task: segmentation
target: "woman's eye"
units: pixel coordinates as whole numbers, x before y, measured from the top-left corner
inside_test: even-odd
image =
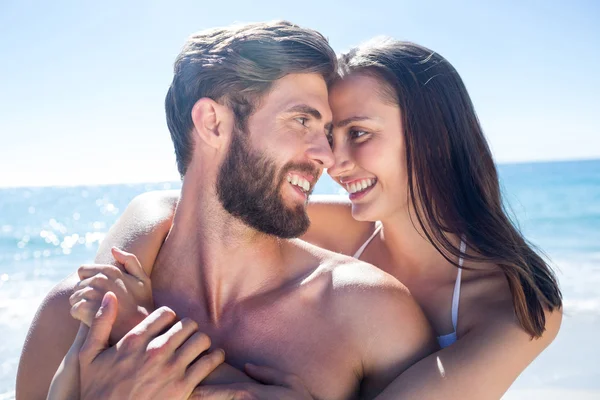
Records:
[[[368,134],[368,132],[360,130],[353,130],[349,132],[352,139],[359,139],[364,136]]]
[[[301,124],[301,125],[306,126],[306,124],[308,120],[308,118],[303,117],[299,117],[294,119],[297,121]]]

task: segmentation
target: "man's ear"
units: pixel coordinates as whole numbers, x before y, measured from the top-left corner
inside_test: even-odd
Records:
[[[199,140],[211,147],[217,149],[223,146],[229,138],[233,124],[232,123],[232,114],[228,108],[220,104],[209,98],[201,98],[195,104],[192,109],[191,114],[195,132]]]

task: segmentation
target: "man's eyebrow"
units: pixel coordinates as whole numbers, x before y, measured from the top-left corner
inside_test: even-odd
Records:
[[[287,113],[291,113],[296,112],[308,114],[318,120],[322,120],[322,116],[320,112],[314,108],[304,104],[299,104],[301,105],[297,105],[293,106],[285,111]]]
[[[356,116],[348,118],[347,118],[336,123],[335,126],[339,128],[339,127],[343,127],[354,122],[367,120],[371,119],[371,118],[363,116]]]

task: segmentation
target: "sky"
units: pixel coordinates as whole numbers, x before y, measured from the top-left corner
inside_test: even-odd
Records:
[[[234,23],[286,19],[323,33],[339,53],[380,34],[425,45],[446,57],[460,73],[468,89],[497,162],[513,162],[600,158],[600,2],[592,0],[554,1],[376,1],[231,1],[62,1],[0,0],[0,187],[64,185],[178,180],[174,154],[164,115],[164,97],[172,77],[172,64],[187,37],[195,31]]]

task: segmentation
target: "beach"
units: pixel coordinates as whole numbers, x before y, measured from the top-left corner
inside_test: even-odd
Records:
[[[596,366],[600,353],[596,342],[600,327],[600,195],[600,160],[499,165],[499,171],[506,202],[519,226],[529,240],[544,252],[557,271],[565,301],[563,324],[556,340],[516,381],[504,399],[600,399],[600,369]],[[92,262],[99,243],[133,197],[149,190],[179,189],[179,181],[147,184],[22,188],[0,188],[0,333],[0,400],[14,398],[15,377],[21,349],[29,326],[42,299],[55,284],[74,271],[80,264]],[[322,178],[317,185],[316,194],[340,194],[340,188],[329,179]]]

